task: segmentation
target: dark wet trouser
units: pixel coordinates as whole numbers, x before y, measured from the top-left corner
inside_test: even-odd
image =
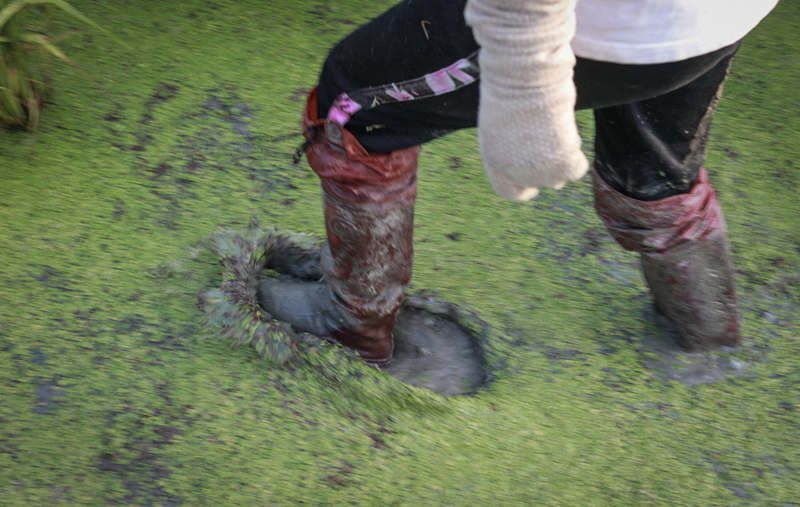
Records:
[[[690,191],[703,162],[709,124],[732,59],[739,46],[738,42],[714,52],[678,62],[647,65],[618,64],[578,58],[574,71],[577,99],[576,109],[593,109],[596,123],[595,169],[612,187],[628,196],[643,200],[654,200]],[[358,29],[339,43],[330,53],[323,68],[318,85],[319,117],[325,118],[337,98],[346,92],[352,96],[365,88],[378,87],[400,91],[393,83],[415,88],[414,79],[432,75],[474,55],[479,48],[463,18],[464,0],[405,0]],[[346,127],[368,151],[385,153],[424,143],[458,129],[476,127],[480,86],[474,81],[467,84],[451,71],[452,90],[421,99],[397,100],[377,92],[380,105],[371,108],[367,105],[348,117]]]

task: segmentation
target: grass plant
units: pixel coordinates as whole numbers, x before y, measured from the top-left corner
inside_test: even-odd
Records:
[[[75,66],[75,63],[55,44],[72,33],[72,30],[50,35],[47,30],[52,9],[57,9],[76,19],[101,31],[107,32],[64,0],[12,0],[0,2],[0,127],[15,127],[33,130],[39,122],[41,108],[51,92],[46,63],[48,57],[54,57]]]

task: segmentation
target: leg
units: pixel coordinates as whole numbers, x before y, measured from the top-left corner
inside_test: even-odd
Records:
[[[596,209],[614,238],[626,249],[640,252],[644,274],[655,300],[656,308],[672,320],[679,329],[681,344],[688,349],[704,349],[719,345],[736,345],[740,341],[731,261],[724,218],[706,173],[702,168],[709,125],[733,56],[732,53],[702,76],[673,92],[647,100],[595,110],[597,129],[595,172],[593,176]]]
[[[396,150],[388,154],[369,154],[346,129],[317,118],[316,89],[308,99],[304,117],[304,129],[313,139],[306,152],[310,165],[321,178],[327,241],[321,253],[323,282],[289,282],[271,279],[262,280],[258,291],[261,305],[277,318],[289,322],[298,330],[310,332],[355,350],[368,362],[383,364],[391,359],[393,347],[392,330],[395,318],[411,275],[413,210],[416,194],[416,172],[419,147]]]
[[[322,254],[324,278],[322,283],[264,280],[259,289],[260,302],[270,313],[298,329],[324,336],[355,349],[368,361],[385,363],[392,351],[391,328],[411,272],[413,211],[418,145],[457,129],[476,126],[478,105],[477,70],[471,60],[478,48],[463,18],[464,0],[405,0],[347,37],[333,49],[324,66],[317,90],[309,99],[304,122],[309,164],[321,178],[328,243]],[[719,55],[713,54],[660,66],[621,66],[579,59],[575,72],[579,107],[594,107],[651,97],[676,88],[693,78]]]
[[[359,29],[335,47],[327,59],[317,89],[310,95],[304,115],[304,132],[308,140],[306,153],[309,164],[321,179],[327,242],[320,255],[324,281],[311,282],[265,279],[259,286],[259,301],[272,315],[293,325],[296,329],[311,332],[356,350],[366,361],[382,364],[389,361],[393,347],[392,326],[411,275],[413,215],[415,197],[418,144],[474,123],[477,106],[477,86],[464,86],[471,78],[452,65],[478,49],[462,19],[463,1],[441,1],[405,1]],[[375,110],[365,106],[344,120],[326,116],[335,100],[344,92],[351,93],[381,83],[401,83],[419,77],[415,83],[433,95],[420,101],[390,101],[399,88],[390,86],[376,98],[388,101]],[[441,85],[453,84],[452,93],[435,95],[445,89]],[[451,66],[453,76],[436,71]]]

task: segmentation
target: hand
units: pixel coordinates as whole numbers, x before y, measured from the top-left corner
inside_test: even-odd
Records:
[[[572,79],[572,69],[576,60],[568,44],[574,34],[574,0],[468,0],[465,16],[481,46],[479,61],[481,68],[480,103],[478,123],[481,154],[484,166],[495,191],[500,195],[511,199],[526,200],[536,196],[540,187],[561,188],[567,182],[582,177],[588,168],[588,162],[580,149],[581,142],[574,117],[576,91]]]

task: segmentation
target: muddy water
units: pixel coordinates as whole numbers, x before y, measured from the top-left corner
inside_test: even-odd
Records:
[[[474,338],[453,321],[445,317],[433,314],[421,309],[403,307],[397,318],[394,330],[395,350],[393,361],[382,370],[392,376],[413,386],[425,388],[444,395],[461,395],[475,392],[485,381],[486,375],[481,352]]]

